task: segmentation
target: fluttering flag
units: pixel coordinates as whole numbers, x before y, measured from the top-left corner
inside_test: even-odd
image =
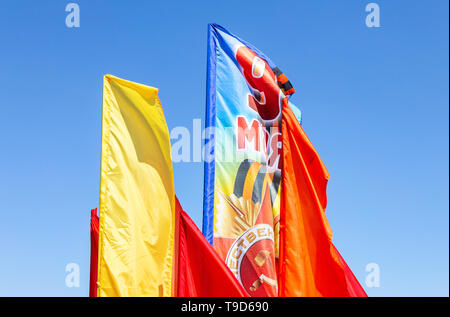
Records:
[[[281,151],[281,104],[286,96],[295,93],[292,85],[281,71],[268,57],[251,45],[216,24],[210,24],[208,32],[208,69],[207,92],[206,127],[209,138],[206,144],[204,198],[203,233],[231,270],[250,296],[278,296],[278,287],[276,265],[278,257],[278,240],[280,213]]]
[[[341,255],[335,247],[336,246],[332,245],[333,250],[335,251],[338,256],[339,259],[341,264],[344,271],[345,276],[347,285],[347,290],[349,294],[350,297],[367,297],[366,293],[353,273]]]
[[[90,255],[90,278],[89,297],[97,297],[97,286],[98,264],[98,239],[99,223],[99,219],[97,215],[97,208],[91,210],[90,231],[90,238],[91,242],[90,247],[91,254]]]
[[[339,253],[332,243],[332,233],[325,215],[325,210],[327,202],[326,191],[329,174],[318,154],[304,132],[289,106],[284,103],[282,112],[283,168],[281,186],[280,239],[279,281],[279,296],[366,296],[364,291]]]
[[[182,208],[174,193],[169,134],[156,89],[107,75],[104,79],[103,121],[100,208],[100,230],[95,208],[91,215],[91,269],[90,296],[95,297],[95,287],[99,296],[220,296],[235,297],[246,296],[245,292],[233,275]],[[97,240],[99,244],[99,260],[97,264]]]
[[[285,142],[291,140],[283,134],[294,126],[285,127],[284,113],[288,108],[296,124],[294,128],[300,127],[301,113],[288,99],[295,91],[291,83],[279,68],[264,54],[256,48],[218,25],[210,24],[208,31],[208,62],[205,159],[203,233],[250,296],[348,296],[343,268],[336,252],[332,251],[331,234],[324,214],[326,195],[325,169],[318,156],[310,157],[317,160],[305,162],[313,169],[306,175],[314,185],[314,191],[304,187],[309,183],[295,183],[294,175],[285,175],[288,171],[297,170],[300,155],[288,152],[300,150]],[[317,212],[319,207],[311,204],[317,200],[321,203],[321,213]],[[306,147],[300,151],[312,152]],[[321,274],[318,269],[328,271]],[[300,222],[308,220],[308,224]]]
[[[176,258],[178,262],[177,269],[178,269],[177,276],[178,280],[177,287],[176,296],[181,297],[244,297],[248,296],[245,291],[225,264],[205,238],[192,220],[182,208],[176,197],[176,212],[179,216],[179,231],[178,238],[179,244],[177,251]],[[99,219],[97,215],[97,209],[91,210],[91,250],[90,273],[90,286],[89,297],[97,297],[98,243]]]
[[[158,89],[127,81],[107,74],[104,78],[101,165],[99,248],[98,281],[98,296],[173,296],[175,291],[173,273],[176,221],[174,189],[169,133],[158,96]]]
[[[183,297],[244,297],[248,295],[225,264],[205,238],[195,224],[181,206],[177,198],[176,203],[177,212],[180,214],[178,258],[179,259],[178,268],[178,296]]]

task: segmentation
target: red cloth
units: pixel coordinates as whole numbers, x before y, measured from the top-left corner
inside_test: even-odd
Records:
[[[245,291],[223,261],[208,242],[192,220],[183,210],[177,198],[176,201],[176,210],[179,214],[179,237],[178,252],[179,256],[178,269],[178,297],[241,297],[248,296]]]
[[[347,284],[347,288],[350,297],[367,297],[366,293],[353,273],[343,258],[334,245],[332,245],[332,247],[337,254],[340,261],[342,265],[346,279]]]
[[[327,201],[326,190],[329,175],[322,161],[286,101],[282,110],[282,149],[283,167],[281,187],[280,230],[280,252],[278,273],[279,291],[279,296],[333,296],[367,296],[353,274],[332,243],[332,233],[325,215]]]
[[[174,268],[178,267],[178,274],[174,275],[178,277],[177,284],[177,294],[181,297],[241,297],[248,296],[245,291],[223,261],[204,237],[195,224],[183,210],[177,198],[176,201],[176,211],[178,215],[179,226],[178,229],[178,244],[177,248],[178,256],[178,263]],[[91,210],[91,256],[90,279],[90,286],[89,297],[97,297],[98,250],[98,241],[99,219],[97,215],[97,209]]]
[[[89,297],[97,297],[97,288],[98,266],[98,249],[99,227],[99,219],[97,215],[97,208],[91,210],[91,222],[90,226],[91,246],[90,272],[90,278]]]

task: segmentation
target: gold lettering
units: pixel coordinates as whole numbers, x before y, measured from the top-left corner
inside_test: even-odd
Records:
[[[265,231],[265,229],[263,228],[258,228],[257,231],[258,237],[264,237],[266,236]]]
[[[236,259],[238,259],[242,253],[243,252],[239,249],[237,248],[233,251],[232,256]],[[236,255],[236,251],[240,252]]]
[[[237,270],[237,261],[233,260],[230,260],[228,264],[228,265],[231,271],[232,270]]]
[[[244,240],[240,240],[237,244],[237,246],[242,248],[245,249],[246,247],[244,243],[245,241]]]
[[[253,242],[256,238],[255,234],[253,232],[249,232],[246,236],[246,238],[249,243]]]

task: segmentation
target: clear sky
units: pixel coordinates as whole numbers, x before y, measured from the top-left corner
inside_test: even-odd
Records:
[[[334,242],[370,296],[449,296],[449,82],[448,1],[378,0],[381,28],[368,28],[365,23],[367,1],[286,0],[282,1],[117,1],[79,0],[81,19],[80,28],[67,28],[65,7],[70,1],[57,0],[47,1],[1,0],[0,6],[0,296],[87,296],[89,275],[89,227],[90,209],[99,206],[102,76],[108,73],[158,88],[169,128],[184,126],[192,130],[192,119],[204,117],[205,100],[207,23],[216,22],[265,52],[287,74],[297,91],[291,100],[303,111],[303,126],[330,172],[327,215],[334,233]],[[200,227],[202,217],[203,163],[174,164],[176,192],[184,208]],[[79,263],[81,279],[80,288],[65,287],[66,263]],[[380,288],[367,288],[365,282],[367,263],[377,263],[380,268]]]

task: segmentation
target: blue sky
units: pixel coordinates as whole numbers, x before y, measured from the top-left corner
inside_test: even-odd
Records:
[[[82,27],[69,29],[65,26],[67,0],[40,1],[8,0],[0,2],[0,214],[0,296],[87,296],[89,275],[89,210],[98,206],[99,194],[102,76],[107,73],[159,88],[169,129],[178,126],[191,127],[193,118],[204,118],[206,67],[206,23],[217,22],[262,50],[287,74],[297,91],[292,100],[303,112],[303,127],[323,159],[330,173],[327,215],[334,233],[334,242],[370,296],[449,296],[449,145],[448,1],[374,1],[380,5],[381,28],[368,28],[365,23],[367,1],[153,1],[119,1],[79,0]],[[203,163],[176,163],[174,167],[176,192],[184,208],[199,226],[202,218]],[[65,286],[65,265],[72,262],[80,264],[81,282],[79,289]],[[380,288],[368,288],[364,285],[366,264],[376,262],[380,268]]]

